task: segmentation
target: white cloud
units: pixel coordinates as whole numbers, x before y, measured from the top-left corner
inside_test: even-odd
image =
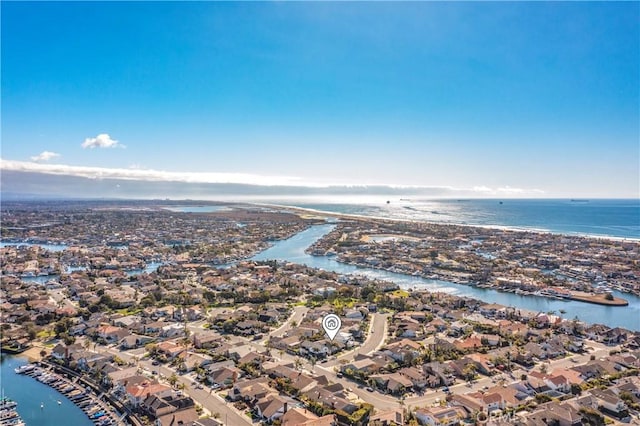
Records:
[[[370,189],[374,190],[385,187],[391,190],[393,194],[414,194],[438,197],[456,197],[460,196],[481,197],[499,196],[506,197],[540,196],[546,192],[536,189],[525,189],[506,186],[495,188],[484,186],[477,186],[470,188],[461,188],[442,186],[394,185],[349,185],[342,183],[321,183],[290,176],[269,176],[241,173],[191,172],[173,172],[141,168],[137,163],[126,168],[112,168],[85,166],[75,166],[59,164],[46,164],[0,159],[0,170],[14,171],[82,177],[92,179],[118,179],[136,181],[165,182],[200,183],[221,183],[242,184],[264,186],[289,186],[313,188],[325,188],[331,192],[349,194],[355,191],[366,193]]]
[[[49,151],[43,151],[43,152],[35,156],[30,157],[31,160],[35,162],[46,161],[48,161],[54,158],[60,157],[61,155],[57,153]]]
[[[104,133],[100,134],[93,138],[86,138],[84,142],[80,145],[85,149],[88,148],[92,149],[97,148],[114,148],[118,147],[122,148],[126,148],[126,146],[111,138],[109,134]]]
[[[95,179],[113,179],[155,181],[166,181],[192,183],[230,183],[260,185],[301,185],[300,179],[295,177],[281,176],[267,176],[239,173],[191,172],[174,172],[146,169],[105,168],[103,167],[77,166],[58,164],[41,164],[33,162],[26,162],[0,159],[0,170],[15,171],[74,176]]]
[[[529,189],[506,186],[494,188],[488,187],[483,185],[481,186],[474,186],[471,190],[472,192],[479,193],[485,195],[513,196],[536,195],[541,195],[545,193],[545,191],[538,189]]]
[[[476,186],[472,188],[472,191],[477,192],[486,193],[490,193],[494,191],[490,188],[486,186]]]

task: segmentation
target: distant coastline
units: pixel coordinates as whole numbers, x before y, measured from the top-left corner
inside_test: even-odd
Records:
[[[547,234],[564,235],[572,237],[578,237],[600,239],[604,239],[614,241],[625,241],[640,242],[640,237],[626,237],[603,234],[572,232],[555,231],[550,229],[543,229],[535,227],[507,225],[474,224],[459,222],[449,222],[403,218],[341,212],[304,207],[298,205],[288,204],[260,203],[248,203],[246,204],[262,207],[280,209],[286,209],[297,212],[336,218],[367,220],[371,219],[410,223],[425,223],[437,225],[447,225],[463,227],[469,227],[485,229],[504,230],[520,232],[528,232],[540,234]]]

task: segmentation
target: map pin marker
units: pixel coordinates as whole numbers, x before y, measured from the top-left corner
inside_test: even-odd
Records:
[[[322,325],[328,337],[333,340],[339,331],[341,327],[341,319],[337,315],[333,314],[328,314],[323,318]]]

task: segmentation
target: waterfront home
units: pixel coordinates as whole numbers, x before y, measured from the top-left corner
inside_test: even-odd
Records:
[[[63,361],[67,361],[71,353],[79,351],[84,350],[83,346],[80,344],[74,344],[68,346],[61,342],[60,342],[51,350],[51,357],[57,360]]]

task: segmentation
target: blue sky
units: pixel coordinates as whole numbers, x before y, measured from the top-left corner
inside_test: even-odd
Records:
[[[640,3],[545,3],[290,3],[48,2],[42,3],[2,2],[2,169],[74,174],[109,173],[133,179],[170,179],[313,184],[384,184],[476,188],[479,195],[494,195],[498,189],[512,189],[515,196],[546,196],[639,197],[640,179]]]

